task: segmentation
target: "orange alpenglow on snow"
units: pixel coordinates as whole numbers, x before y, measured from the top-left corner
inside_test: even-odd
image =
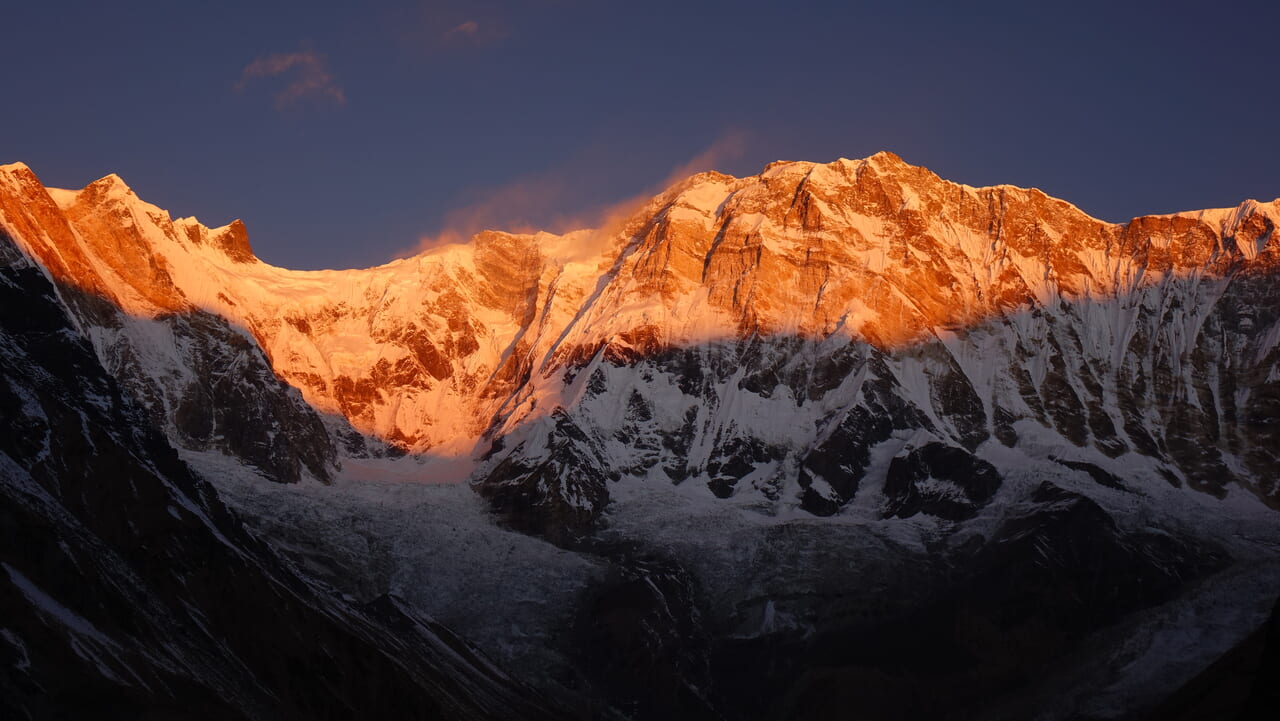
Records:
[[[76,191],[46,189],[23,164],[0,166],[0,225],[60,282],[96,295],[141,318],[198,309],[219,314],[258,340],[276,372],[322,412],[341,414],[356,428],[412,450],[468,451],[486,429],[547,412],[570,390],[545,381],[558,369],[603,353],[624,361],[678,348],[760,336],[861,340],[885,351],[965,333],[989,319],[1074,299],[1120,298],[1171,276],[1219,276],[1237,270],[1274,273],[1280,252],[1270,240],[1280,216],[1280,201],[1106,223],[1037,190],[1005,186],[978,188],[951,183],[888,153],[830,163],[778,162],[745,179],[704,172],[674,184],[606,233],[584,230],[561,235],[490,232],[364,271],[294,271],[266,265],[253,256],[243,223],[210,230],[191,218],[172,220],[166,212],[141,200],[115,175]]]

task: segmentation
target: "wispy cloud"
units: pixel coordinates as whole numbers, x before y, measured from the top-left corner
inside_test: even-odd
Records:
[[[453,36],[460,36],[473,37],[479,34],[481,29],[480,24],[474,20],[467,20],[449,29],[445,34],[446,38]]]
[[[733,129],[725,132],[706,148],[684,163],[677,166],[656,186],[655,193],[694,174],[719,169],[724,164],[742,158],[746,153],[749,137],[748,133],[739,129]]]
[[[311,50],[291,53],[277,53],[258,58],[243,69],[235,88],[240,93],[254,80],[284,77],[288,83],[274,95],[277,109],[284,109],[308,97],[344,105],[346,100],[345,92],[328,69],[326,57]]]
[[[697,173],[714,169],[743,156],[748,141],[745,133],[736,130],[727,132],[697,155],[673,168],[662,180],[647,187],[638,194],[617,201],[585,207],[576,206],[583,186],[608,173],[616,172],[615,158],[590,149],[559,167],[540,173],[527,176],[483,192],[478,198],[447,213],[440,231],[421,238],[416,246],[397,254],[402,257],[447,244],[465,242],[482,230],[502,230],[510,232],[527,233],[541,230],[559,234],[585,229],[595,229],[595,242],[607,242],[652,198],[670,186]]]
[[[431,54],[481,48],[491,48],[501,44],[512,35],[513,8],[508,0],[431,0],[406,11],[398,17],[396,31],[413,52]]]
[[[426,44],[428,48],[442,50],[461,47],[490,47],[498,45],[509,36],[509,28],[503,19],[498,16],[488,16],[483,18],[466,19],[460,22],[444,21],[437,19],[434,23],[428,20],[427,25],[428,38]]]

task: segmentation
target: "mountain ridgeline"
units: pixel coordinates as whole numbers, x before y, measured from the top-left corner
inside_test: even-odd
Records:
[[[42,556],[11,537],[0,598],[27,614],[0,629],[0,650],[16,660],[5,695],[32,700],[56,677],[46,670],[75,656],[96,687],[58,708],[79,711],[106,694],[143,709],[196,693],[214,698],[244,675],[263,687],[219,702],[246,718],[324,716],[284,669],[243,662],[263,646],[209,607],[219,582],[252,588],[227,600],[282,635],[280,647],[320,665],[330,708],[453,717],[553,717],[556,703],[572,718],[844,718],[855,706],[861,718],[1141,718],[1143,712],[1206,687],[1250,685],[1256,672],[1209,667],[1216,655],[1245,653],[1280,589],[1274,533],[1280,507],[1280,200],[1107,223],[1033,189],[958,185],[882,152],[864,160],[773,163],[751,178],[699,173],[657,195],[616,228],[556,235],[491,232],[367,270],[290,271],[257,260],[242,222],[211,229],[146,203],[114,175],[75,191],[46,188],[26,165],[0,166],[0,291],[6,293],[3,469],[9,528],[35,528],[63,553]],[[576,560],[575,600],[503,638],[504,619],[460,613],[461,634],[501,640],[476,649],[421,613],[440,600],[335,542],[323,509],[290,515],[292,506],[244,508],[262,541],[221,505],[216,476],[229,466],[282,484],[352,482],[343,467],[403,458],[422,461],[422,481],[466,481],[501,524]],[[1162,627],[1226,629],[1175,662]],[[68,627],[70,655],[37,657],[53,617]],[[111,606],[150,604],[169,615],[129,621]],[[554,661],[522,662],[520,643],[541,647]],[[111,580],[121,567],[146,582],[131,591]],[[338,646],[353,669],[315,661]],[[156,533],[187,538],[157,557]],[[485,652],[539,689],[537,694],[493,666]],[[361,549],[402,528],[373,526]],[[201,631],[162,654],[185,623]],[[91,580],[92,593],[68,590],[76,573]]]
[[[655,197],[614,234],[518,235],[495,232],[370,270],[299,272],[270,267],[253,258],[242,223],[212,230],[145,204],[113,175],[76,192],[46,190],[23,165],[0,171],[0,203],[6,228],[62,287],[105,364],[182,447],[221,447],[281,481],[329,477],[340,452],[445,452],[483,457],[471,480],[516,523],[554,535],[587,528],[607,503],[609,482],[628,476],[704,484],[714,493],[834,515],[868,485],[886,493],[885,513],[963,518],[993,495],[1001,473],[973,452],[989,441],[1078,464],[1104,482],[1121,483],[1100,459],[1141,466],[1169,482],[1219,496],[1236,484],[1276,507],[1280,400],[1280,298],[1272,291],[1280,250],[1271,240],[1280,214],[1278,203],[1138,218],[1124,225],[1101,222],[1036,190],[958,186],[883,152],[861,161],[773,163],[756,177],[698,174]]]

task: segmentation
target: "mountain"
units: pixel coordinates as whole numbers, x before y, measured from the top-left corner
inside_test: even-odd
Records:
[[[571,703],[602,694],[613,711],[635,717],[831,717],[862,701],[864,717],[1024,717],[1048,696],[1068,696],[1101,718],[1138,712],[1160,700],[1258,627],[1280,593],[1274,512],[1280,508],[1280,293],[1274,292],[1280,201],[1106,223],[1032,188],[959,186],[883,152],[860,161],[774,163],[754,177],[697,174],[657,195],[617,228],[563,235],[490,233],[368,270],[292,272],[256,260],[242,222],[211,229],[143,202],[115,175],[75,191],[46,189],[25,165],[0,166],[0,226],[57,287],[56,303],[122,394],[193,464],[230,456],[255,479],[349,483],[353,468],[391,468],[400,455],[425,480],[467,480],[504,526],[544,539],[606,571],[580,572],[580,596],[540,622],[560,664],[538,684]],[[273,508],[222,484],[279,552],[338,586],[373,577],[371,562],[342,553],[334,532],[287,510],[310,507],[318,490],[272,493]],[[1104,670],[1137,699],[1109,709],[1078,694]],[[492,639],[502,619],[460,619],[464,633]],[[1190,658],[1182,666],[1156,656],[1172,632]],[[1187,630],[1211,627],[1220,637],[1189,648]],[[410,601],[427,610],[441,600],[414,585]],[[495,641],[486,650],[518,665],[520,654]],[[405,565],[420,551],[405,548],[387,563]],[[1148,645],[1137,651],[1119,629],[1142,635]],[[401,533],[370,518],[371,534]],[[1134,681],[1135,658],[1155,669]]]
[[[484,482],[495,498],[516,497],[547,449],[573,446],[571,425],[588,429],[598,467],[583,469],[592,481],[544,502],[563,511],[572,497],[596,510],[604,504],[603,478],[659,470],[676,483],[700,474],[719,496],[742,490],[828,515],[849,502],[869,461],[837,457],[850,444],[870,451],[896,433],[921,432],[911,446],[961,459],[992,437],[1007,446],[1048,443],[1069,455],[1081,448],[1148,466],[1169,481],[1217,494],[1235,482],[1275,505],[1277,375],[1271,278],[1280,252],[1270,240],[1280,213],[1276,202],[1107,224],[1034,190],[957,186],[883,152],[862,161],[774,164],[758,176],[738,180],[712,172],[692,177],[654,199],[613,236],[483,233],[471,241],[364,271],[294,272],[255,260],[241,222],[210,230],[190,218],[173,221],[111,175],[76,192],[46,190],[24,166],[8,166],[3,208],[16,238],[62,283],[108,308],[79,310],[95,328],[94,344],[110,371],[129,382],[182,446],[203,447],[214,437],[281,480],[328,476],[340,438],[362,445],[356,433],[325,433],[315,413],[412,452],[467,453],[498,438],[510,451],[489,452],[497,475]],[[906,495],[931,460],[896,452]],[[231,363],[245,363],[254,392],[209,378]],[[990,493],[960,488],[969,507]],[[908,514],[925,499],[897,504]]]

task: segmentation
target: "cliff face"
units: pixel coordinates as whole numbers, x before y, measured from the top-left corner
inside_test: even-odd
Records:
[[[1237,208],[1137,219],[1125,225],[1106,224],[1037,191],[1009,187],[973,188],[950,183],[885,153],[862,161],[775,164],[751,179],[698,175],[655,199],[622,234],[627,243],[587,304],[536,358],[545,359],[499,415],[490,432],[504,448],[477,476],[500,507],[529,508],[539,474],[516,472],[555,458],[581,486],[546,499],[544,512],[605,506],[609,478],[637,477],[706,483],[714,494],[782,507],[797,503],[815,514],[837,513],[863,486],[885,495],[882,513],[966,517],[994,494],[1001,472],[974,452],[991,440],[1037,458],[1054,457],[1100,477],[1148,475],[1219,495],[1235,481],[1276,505],[1274,431],[1267,420],[1277,411],[1277,298],[1270,285],[1280,254],[1272,240],[1280,204],[1248,202]]]

